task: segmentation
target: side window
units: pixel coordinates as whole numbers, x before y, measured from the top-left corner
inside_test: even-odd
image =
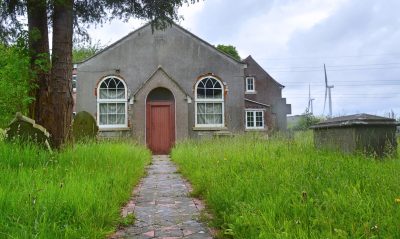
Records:
[[[72,75],[72,86],[73,92],[76,92],[77,79],[77,75],[73,74],[75,75]]]
[[[224,127],[224,90],[223,85],[220,81],[213,77],[206,77],[197,82],[195,89],[195,122],[196,127]]]
[[[98,116],[97,118],[98,124],[100,128],[127,127],[127,88],[123,80],[114,76],[110,76],[103,79],[99,84],[97,98],[97,112]]]
[[[255,78],[253,77],[246,77],[246,92],[253,93],[251,92],[255,92]]]
[[[245,125],[246,123],[246,129],[264,129],[264,111],[262,110],[246,110],[246,120]]]

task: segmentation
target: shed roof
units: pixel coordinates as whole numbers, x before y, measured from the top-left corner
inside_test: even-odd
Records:
[[[373,125],[377,126],[382,125],[382,126],[386,125],[391,125],[395,126],[400,124],[394,120],[396,119],[367,114],[356,114],[352,115],[344,116],[332,118],[322,122],[310,127],[312,129],[330,128],[345,127],[360,125]]]

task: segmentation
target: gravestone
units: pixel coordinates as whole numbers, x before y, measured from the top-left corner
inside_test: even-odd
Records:
[[[72,127],[74,140],[77,141],[81,141],[92,140],[96,138],[99,129],[97,125],[96,121],[93,116],[89,113],[85,111],[80,111],[82,112],[78,112],[73,121],[73,125]]]
[[[5,137],[5,141],[11,142],[15,142],[17,141],[21,143],[28,142],[34,143],[51,151],[50,143],[50,135],[46,129],[43,126],[36,124],[34,120],[28,117],[24,116],[18,112],[15,117],[6,130]]]

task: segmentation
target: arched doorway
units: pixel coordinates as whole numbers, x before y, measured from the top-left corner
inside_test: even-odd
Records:
[[[169,154],[169,153],[175,142],[175,101],[174,96],[171,91],[165,88],[158,87],[154,89],[148,94],[146,104],[146,141],[147,145],[151,151],[155,154]]]

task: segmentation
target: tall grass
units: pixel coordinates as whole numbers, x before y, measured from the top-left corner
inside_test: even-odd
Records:
[[[313,148],[311,135],[297,135],[294,141],[279,139],[265,140],[255,135],[237,137],[229,139],[218,139],[199,141],[190,141],[178,144],[172,152],[172,159],[178,163],[180,170],[193,184],[195,194],[205,199],[208,206],[215,216],[212,222],[215,226],[221,228],[222,237],[245,238],[400,238],[400,159],[376,160],[359,155],[347,155],[331,151],[318,151]]]
[[[95,143],[80,145],[52,155],[47,152],[32,146],[21,147],[0,142],[0,238],[103,238],[114,230],[120,221],[120,208],[129,198],[133,187],[144,173],[144,166],[149,162],[150,156],[149,152],[141,147],[126,143]]]

